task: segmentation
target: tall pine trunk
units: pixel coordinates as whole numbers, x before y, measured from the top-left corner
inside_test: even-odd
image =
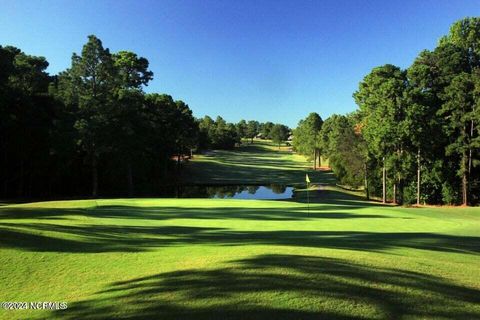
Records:
[[[467,176],[466,172],[464,172],[462,178],[462,205],[467,206],[468,204],[468,187]]]
[[[471,175],[472,161],[472,149],[473,148],[469,147],[468,168],[468,173],[469,177]],[[474,121],[472,118],[471,125],[470,136],[470,140],[474,139],[473,138],[474,132]]]
[[[469,151],[468,168],[468,172],[469,176],[471,175],[472,161],[472,149],[473,148],[469,147]],[[474,135],[474,121],[472,118],[471,122],[470,133],[470,140],[472,140]],[[475,107],[473,107],[473,115],[475,112]]]
[[[420,205],[420,188],[421,174],[420,157],[421,154],[420,147],[418,148],[417,161],[417,205]]]
[[[393,191],[393,203],[396,204],[397,204],[397,196],[396,198],[397,192],[397,181],[395,177],[394,176]]]
[[[364,165],[364,186],[366,198],[366,200],[369,200],[369,196],[368,179],[368,169],[367,162],[365,162]]]
[[[386,172],[385,157],[383,157],[383,165],[382,186],[383,191],[382,198],[382,203],[386,204]]]
[[[470,156],[465,149],[462,154],[461,164],[462,176],[462,205],[466,206],[467,204],[468,206],[468,180],[469,166]],[[467,125],[464,125],[463,129],[464,137],[468,137]]]
[[[463,171],[462,176],[462,205],[466,206],[467,204],[468,206],[468,178],[467,174],[468,174],[467,170],[468,162],[468,157],[466,153],[466,152],[463,153],[462,162],[462,167]]]
[[[317,160],[317,150],[315,147],[314,152],[314,158],[313,165],[313,169],[316,170]]]

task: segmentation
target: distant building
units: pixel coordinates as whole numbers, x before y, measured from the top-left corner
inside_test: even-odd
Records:
[[[294,136],[293,135],[289,135],[289,138],[288,136],[287,141],[292,141]]]

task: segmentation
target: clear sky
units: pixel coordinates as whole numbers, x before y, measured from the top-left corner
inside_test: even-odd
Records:
[[[148,59],[155,78],[145,91],[167,93],[188,103],[197,118],[206,114],[213,116],[220,115],[233,123],[243,118],[284,123],[293,126],[310,112],[315,111],[325,118],[334,113],[347,113],[356,108],[352,95],[361,79],[375,66],[390,63],[407,68],[421,49],[433,49],[441,36],[447,33],[450,25],[462,17],[480,15],[480,1],[474,0],[425,1],[338,1],[228,0],[208,1],[204,0],[140,1],[62,0],[58,1],[0,0],[0,44],[17,46],[27,53],[45,56],[50,63],[49,72],[53,74],[69,67],[72,52],[80,52],[89,34],[96,34],[111,51],[130,50]]]

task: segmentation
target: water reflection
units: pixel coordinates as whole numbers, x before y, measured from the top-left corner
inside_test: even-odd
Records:
[[[285,185],[272,184],[272,185],[263,186],[257,185],[229,185],[217,186],[207,185],[181,186],[177,187],[175,196],[179,198],[222,198],[245,199],[282,199],[291,198],[293,195],[293,188]]]

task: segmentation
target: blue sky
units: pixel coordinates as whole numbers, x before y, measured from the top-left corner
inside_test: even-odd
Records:
[[[50,63],[49,72],[53,74],[69,67],[72,52],[80,52],[89,34],[96,34],[111,51],[130,50],[149,59],[154,79],[146,89],[147,92],[167,93],[188,103],[197,118],[206,114],[213,116],[221,115],[228,121],[236,122],[242,118],[278,122],[293,126],[310,112],[315,111],[325,118],[334,113],[348,113],[356,108],[352,95],[361,79],[375,66],[390,62],[406,69],[421,50],[434,48],[439,38],[446,33],[453,22],[463,17],[480,15],[480,1],[473,0],[429,1],[291,1],[243,0],[229,1],[183,0],[165,1],[102,1],[98,0],[54,1],[0,0],[0,45],[16,45],[27,53],[45,56]]]

